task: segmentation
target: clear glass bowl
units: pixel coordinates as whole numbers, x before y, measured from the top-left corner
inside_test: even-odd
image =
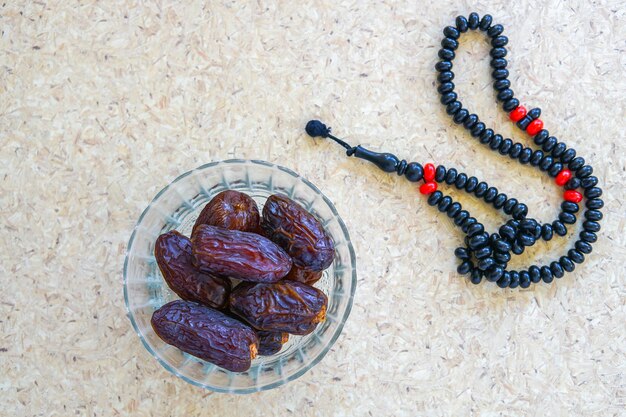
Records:
[[[322,194],[318,188],[292,170],[263,161],[229,160],[204,165],[180,176],[158,193],[141,215],[129,240],[124,267],[124,295],[130,321],[147,350],[170,372],[192,384],[219,392],[248,393],[275,388],[304,374],[322,359],[338,337],[350,312],[356,285],[355,255],[346,227],[330,200]],[[153,256],[155,239],[162,233],[175,229],[188,236],[195,221],[204,205],[216,194],[227,189],[238,190],[252,196],[261,209],[267,197],[275,193],[285,194],[302,205],[320,220],[335,243],[336,253],[334,261],[316,284],[328,297],[327,319],[311,334],[304,336],[290,336],[289,342],[276,355],[256,357],[247,373],[233,373],[187,354],[163,342],[153,331],[150,321],[153,312],[164,304],[178,298],[165,283]]]

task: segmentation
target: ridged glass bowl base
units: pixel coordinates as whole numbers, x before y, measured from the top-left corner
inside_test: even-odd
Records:
[[[140,217],[129,241],[124,267],[124,296],[130,320],[146,349],[169,371],[192,384],[219,392],[248,393],[274,388],[302,375],[321,360],[338,337],[349,314],[356,286],[355,254],[346,228],[331,202],[312,184],[289,169],[262,161],[229,160],[204,165],[180,176],[158,193]],[[321,221],[335,243],[336,253],[334,261],[315,285],[327,295],[329,300],[326,321],[318,326],[314,332],[305,336],[290,336],[289,341],[277,355],[256,357],[247,373],[233,373],[187,354],[172,346],[165,344],[154,332],[150,324],[152,313],[162,305],[177,298],[164,281],[153,257],[155,239],[162,233],[175,229],[189,237],[193,225],[204,205],[218,193],[228,189],[240,191],[253,197],[261,210],[267,197],[276,193],[284,194],[301,204]]]

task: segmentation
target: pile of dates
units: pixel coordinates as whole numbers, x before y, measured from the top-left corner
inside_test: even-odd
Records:
[[[156,261],[167,284],[181,299],[166,304],[152,314],[151,324],[157,335],[164,341],[192,355],[234,372],[247,371],[256,355],[271,355],[279,352],[288,339],[289,334],[304,335],[311,333],[325,319],[328,299],[325,294],[313,286],[322,276],[322,271],[332,264],[335,252],[333,241],[316,218],[297,203],[281,194],[268,197],[261,214],[253,198],[243,193],[229,190],[218,194],[205,206],[194,225],[190,239],[174,230],[158,236],[155,246]]]

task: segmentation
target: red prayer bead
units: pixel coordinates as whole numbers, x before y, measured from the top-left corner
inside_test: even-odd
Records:
[[[531,121],[529,125],[527,126],[526,130],[529,134],[534,136],[535,135],[540,132],[543,128],[543,121],[539,119],[534,119],[536,120]]]
[[[430,194],[437,190],[437,183],[432,181],[430,181],[425,183],[420,186],[419,190],[421,194]]]
[[[557,175],[555,179],[556,184],[560,186],[564,186],[571,178],[572,177],[572,173],[571,171],[567,169],[562,169]]]
[[[520,105],[510,112],[509,116],[510,118],[513,122],[517,122],[524,118],[525,117],[527,113],[527,109],[523,106]]]
[[[564,193],[564,199],[567,201],[575,203],[579,203],[582,199],[583,198],[581,193],[575,190],[566,190]]]
[[[428,163],[424,165],[423,169],[424,173],[423,174],[423,178],[425,182],[431,182],[434,180],[435,176],[435,168],[433,164],[432,163]]]

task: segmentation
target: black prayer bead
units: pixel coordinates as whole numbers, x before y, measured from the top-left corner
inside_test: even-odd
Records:
[[[580,180],[581,187],[586,188],[588,188],[596,186],[598,182],[598,178],[594,176],[589,176]]]
[[[588,242],[583,240],[579,240],[575,242],[575,249],[579,251],[584,254],[588,254],[592,252],[592,245]]]
[[[487,31],[487,35],[491,37],[494,37],[500,35],[503,31],[504,29],[502,25],[498,24],[491,26]]]
[[[584,262],[584,255],[579,251],[575,249],[570,249],[568,252],[568,257],[574,262],[579,264],[583,262]]]
[[[458,31],[462,33],[467,32],[468,28],[468,24],[467,19],[463,16],[458,16],[456,19],[456,27]]]
[[[556,157],[560,157],[565,151],[566,150],[566,146],[565,143],[561,142],[558,142],[552,150],[552,156],[556,158]]]
[[[540,146],[547,140],[549,136],[549,132],[545,129],[542,129],[536,136],[535,134],[534,140],[535,144],[539,145]]]
[[[579,211],[579,207],[577,203],[575,203],[568,201],[563,201],[561,204],[561,209],[566,212],[571,213],[576,213]]]
[[[579,178],[573,177],[566,183],[565,188],[568,189],[574,189],[579,188],[581,184],[581,180]]]
[[[505,36],[501,36],[503,35],[492,38],[491,45],[494,47],[502,47],[508,44],[508,38]]]
[[[471,274],[471,276],[470,280],[473,284],[477,285],[478,284],[482,281],[482,273],[480,270],[476,269],[474,269]]]
[[[508,139],[504,139],[499,148],[499,150],[498,150],[501,155],[507,155],[509,152],[513,144],[511,139],[507,138]]]
[[[481,234],[484,232],[484,227],[481,223],[476,223],[469,227],[467,234],[470,238],[476,235]]]
[[[471,12],[468,18],[468,28],[474,30],[478,28],[480,21],[480,19],[478,14],[474,12]]]
[[[559,258],[559,263],[565,271],[570,272],[571,272],[575,269],[575,265],[570,258],[566,256],[561,256],[563,257]]]
[[[498,209],[502,208],[504,204],[507,200],[507,195],[503,193],[499,193],[495,198],[493,202],[494,207],[497,209]]]
[[[451,71],[452,67],[453,67],[452,62],[448,61],[439,61],[435,66],[435,68],[438,72]]]
[[[534,265],[532,265],[529,269],[528,271],[530,278],[533,283],[538,283],[541,279],[541,272],[538,266]]]
[[[530,160],[530,164],[533,166],[537,166],[541,161],[543,158],[544,154],[541,150],[538,150],[534,151]]]
[[[568,165],[570,170],[575,171],[582,167],[585,163],[585,162],[584,158],[580,157],[577,157],[570,161]]]
[[[564,275],[564,271],[563,269],[559,263],[555,261],[552,261],[550,265],[550,269],[553,275],[557,278],[562,278]]]
[[[473,267],[473,265],[471,261],[467,260],[465,261],[463,261],[457,268],[457,272],[462,275],[467,274]]]
[[[451,92],[447,93],[441,95],[440,102],[445,105],[446,105],[455,101],[457,98],[458,97],[456,93],[454,92]]]
[[[488,128],[487,130],[486,128],[480,136],[480,142],[483,144],[489,143],[489,142],[491,138],[494,134],[494,132],[492,129]]]
[[[465,210],[460,210],[454,217],[454,222],[457,226],[461,226],[468,217],[469,219],[469,212]]]
[[[553,163],[552,164],[548,170],[548,174],[552,177],[556,177],[561,170],[563,169],[563,165],[559,162],[553,161]]]
[[[457,113],[462,107],[462,103],[458,101],[453,101],[446,106],[446,110],[447,114],[452,116],[453,115]]]
[[[551,225],[547,223],[542,226],[542,239],[546,241],[550,241],[552,239],[553,235],[553,229]]]
[[[447,172],[446,176],[445,177],[445,182],[450,185],[454,183],[456,180],[457,174],[457,170],[454,168],[450,168]]]
[[[445,83],[441,83],[437,89],[437,91],[441,94],[447,93],[453,91],[455,87],[454,83],[452,82],[443,82]]]
[[[453,60],[455,57],[455,53],[453,50],[445,48],[443,48],[439,50],[438,55],[440,59],[447,60]]]
[[[510,89],[504,89],[497,94],[496,98],[500,101],[506,101],[514,97],[514,92]]]
[[[445,179],[446,173],[446,168],[442,165],[438,165],[435,172],[435,181],[440,182],[441,182]]]
[[[484,15],[480,21],[479,26],[480,30],[486,31],[487,30],[488,30],[492,22],[492,16],[487,14],[485,15]]]
[[[484,197],[483,197],[486,202],[490,203],[494,200],[498,193],[498,192],[497,188],[493,187],[490,187],[485,193]]]
[[[468,110],[464,108],[461,108],[461,109],[457,111],[453,118],[453,121],[457,124],[458,124],[462,123],[469,114]]]
[[[553,158],[550,156],[545,155],[539,165],[539,168],[543,171],[545,171],[549,169],[553,162]]]
[[[598,232],[601,228],[600,224],[598,222],[592,221],[586,220],[588,221],[583,222],[583,226],[584,230],[591,232]]]
[[[454,73],[450,71],[443,71],[445,72],[440,72],[438,76],[438,81],[441,82],[448,82],[453,80],[454,78]]]
[[[511,214],[514,207],[518,202],[518,200],[514,198],[509,198],[505,203],[503,207],[503,211],[507,214]]]
[[[483,122],[478,122],[472,127],[470,132],[473,137],[478,137],[484,131],[486,126],[485,125]]]
[[[503,137],[499,134],[495,134],[492,138],[489,144],[490,148],[493,150],[494,150],[498,149],[501,143],[502,143]]]
[[[470,129],[478,122],[478,116],[475,114],[471,114],[464,120],[463,125],[465,128]]]
[[[512,147],[510,151],[510,157],[514,159],[519,157],[522,151],[523,147],[523,145],[519,143],[515,143]]]
[[[568,163],[575,158],[576,154],[576,152],[573,148],[569,148],[561,155],[561,159],[562,163]]]
[[[444,28],[443,33],[445,36],[451,38],[455,40],[459,38],[460,34],[458,30],[455,28],[451,26],[448,26]]]
[[[586,205],[587,208],[590,209],[596,210],[601,208],[605,205],[604,204],[603,200],[598,198],[593,198],[595,199],[591,199],[587,200]]]
[[[462,209],[461,203],[455,202],[451,204],[447,211],[448,216],[452,218],[453,217]]]
[[[509,71],[506,69],[495,69],[492,73],[492,77],[497,80],[504,79],[506,79],[509,75]],[[500,48],[495,48],[498,49]]]
[[[408,164],[404,174],[407,179],[412,182],[416,182],[422,179],[423,177],[423,169],[422,165],[416,162],[412,162]]]
[[[495,265],[487,271],[485,272],[485,276],[489,281],[493,282],[499,280],[502,275],[503,275],[504,271],[504,270],[501,266]]]
[[[472,176],[473,177],[469,177],[465,186],[465,190],[470,193],[474,191],[476,188],[478,184],[478,181],[476,177]]]
[[[502,288],[506,288],[510,285],[511,281],[511,277],[509,272],[504,272],[501,276],[501,277],[497,282],[498,287]]]
[[[507,79],[502,79],[504,80],[499,80],[495,81],[493,85],[494,87],[497,91],[501,91],[509,88],[511,84],[509,80]],[[499,58],[492,60],[492,67],[495,68],[502,68],[506,67],[506,60],[503,58]]]
[[[584,242],[591,243],[595,243],[597,240],[597,235],[593,232],[591,232],[583,230],[584,231],[581,231],[579,235],[580,239]]]
[[[476,187],[475,191],[474,192],[475,195],[480,198],[484,195],[488,188],[488,185],[484,182],[480,182]]]
[[[519,161],[523,164],[527,164],[530,160],[533,153],[532,149],[528,148],[524,148],[521,152],[519,156]]]
[[[454,39],[446,37],[442,40],[441,45],[444,49],[445,48],[452,50],[456,50],[458,47],[458,41]]]
[[[592,199],[600,197],[602,195],[602,191],[600,188],[596,187],[593,187],[585,189],[584,194],[587,199]]]
[[[440,212],[445,212],[452,203],[452,198],[448,196],[445,196],[440,200],[438,204],[438,208]]]
[[[526,205],[522,203],[517,203],[513,208],[512,210],[512,214],[515,219],[524,219],[528,212],[528,209]]]
[[[552,273],[552,272],[548,266],[542,266],[540,269],[541,273],[541,277],[544,282],[546,283],[550,283],[552,282],[554,277]]]
[[[565,224],[574,224],[576,221],[576,216],[570,213],[566,212],[561,212],[558,217],[561,222]]]
[[[443,193],[440,191],[435,191],[429,196],[427,201],[429,205],[433,206],[437,205],[443,196]]]
[[[567,229],[565,225],[560,221],[554,221],[552,224],[553,231],[559,236],[565,236],[567,233]]]
[[[585,219],[593,221],[597,221],[601,220],[603,216],[601,212],[597,210],[593,209],[594,210],[588,210],[584,213]]]
[[[463,173],[459,173],[456,177],[456,179],[454,183],[457,188],[462,189],[463,189],[468,180],[467,175]]]
[[[553,136],[551,136],[543,143],[542,148],[545,152],[549,152],[555,147],[557,142],[558,142],[557,138]]]

